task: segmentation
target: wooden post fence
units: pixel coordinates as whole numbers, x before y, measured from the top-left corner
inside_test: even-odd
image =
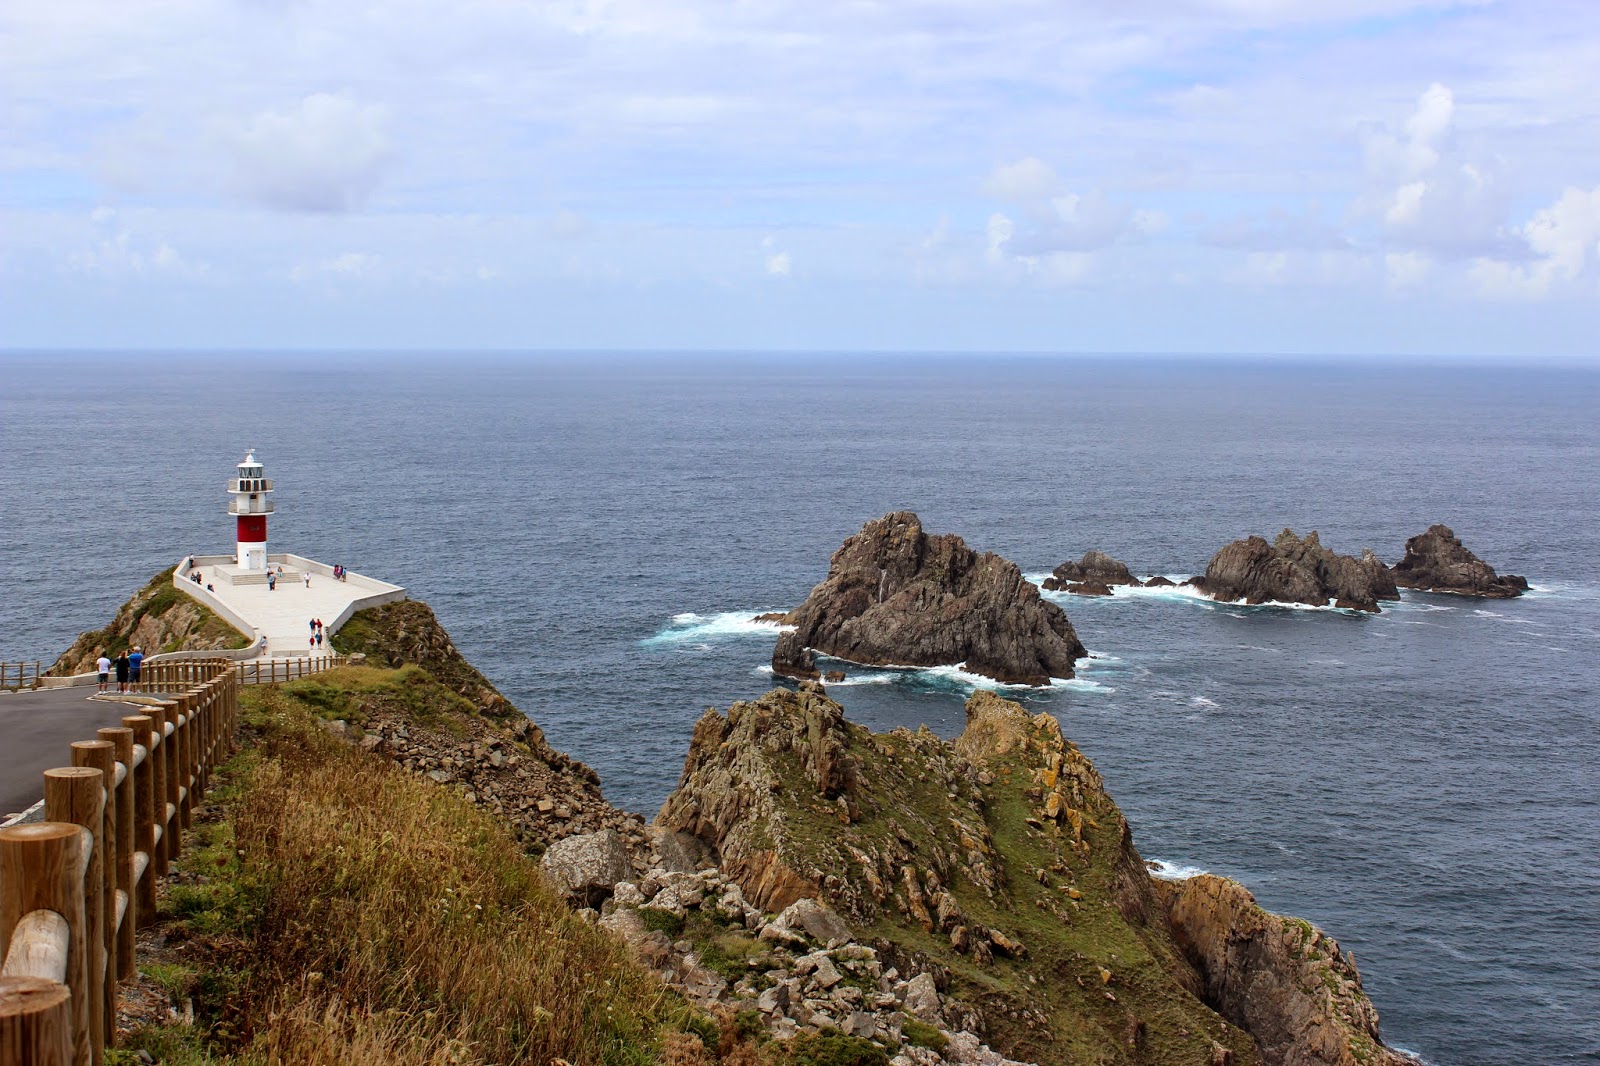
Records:
[[[99,729],[97,739],[72,744],[70,766],[44,772],[45,822],[0,829],[0,1066],[98,1066],[115,1038],[116,987],[135,977],[134,932],[155,917],[157,878],[166,872],[218,763],[231,751],[246,665],[223,659],[163,660],[145,666],[140,689],[169,695],[143,713],[125,716],[119,726]],[[331,667],[313,659],[295,677]]]

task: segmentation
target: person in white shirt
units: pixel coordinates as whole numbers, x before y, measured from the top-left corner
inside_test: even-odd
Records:
[[[112,665],[111,661],[102,650],[97,660],[98,682],[98,692],[103,693],[107,691],[109,675]]]

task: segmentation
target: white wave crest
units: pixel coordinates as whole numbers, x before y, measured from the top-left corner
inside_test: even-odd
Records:
[[[1165,880],[1172,881],[1185,880],[1209,871],[1199,867],[1174,863],[1159,858],[1151,858],[1146,860],[1146,865],[1152,876]]]
[[[763,609],[724,612],[708,615],[686,612],[672,616],[668,625],[656,634],[639,642],[644,645],[695,643],[721,638],[758,636],[771,637],[789,628],[774,622],[756,620],[756,616],[768,612]]]

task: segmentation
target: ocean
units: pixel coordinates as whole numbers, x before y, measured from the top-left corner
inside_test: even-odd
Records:
[[[1600,370],[1274,360],[901,355],[154,353],[0,354],[0,659],[53,659],[81,630],[102,627],[132,591],[185,554],[232,550],[223,482],[250,446],[278,485],[268,544],[399,583],[434,608],[464,654],[546,730],[552,743],[595,767],[612,802],[650,816],[676,782],[697,715],[767,690],[774,631],[749,616],[796,605],[826,573],[829,555],[867,520],[897,509],[1012,560],[1037,581],[1062,561],[1099,547],[1143,574],[1198,574],[1216,548],[1239,536],[1316,529],[1334,550],[1399,560],[1406,538],[1443,521],[1492,566],[1528,577],[1535,592],[1515,601],[1409,594],[1379,615],[1215,604],[1175,591],[1058,599],[1094,657],[1071,684],[1006,693],[1053,714],[1099,767],[1147,859],[1237,877],[1269,908],[1314,920],[1355,952],[1387,1041],[1440,1066],[1559,1063],[1600,1060],[1600,406]],[[953,670],[854,670],[830,691],[853,719],[878,729],[924,724],[953,736],[973,680]]]

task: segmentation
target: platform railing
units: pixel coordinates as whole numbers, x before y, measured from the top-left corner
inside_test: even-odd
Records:
[[[234,664],[241,681],[246,684],[264,684],[289,681],[349,665],[349,656],[331,654],[330,655],[259,659]]]
[[[156,665],[174,669],[161,675],[166,695],[87,740],[71,744],[71,766],[44,771],[45,822],[0,827],[0,1036],[0,1066],[99,1066],[115,1036],[116,987],[135,977],[134,940],[135,928],[155,920],[157,879],[167,873],[217,765],[232,751],[242,680],[231,660],[215,659]]]
[[[41,662],[35,661],[31,663],[23,662],[9,663],[0,661],[0,691],[12,691],[24,689],[36,689],[40,687],[44,672]]]

